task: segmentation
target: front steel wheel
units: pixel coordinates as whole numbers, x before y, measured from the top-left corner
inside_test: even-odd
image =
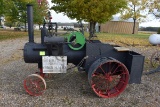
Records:
[[[44,78],[37,74],[32,74],[28,76],[24,81],[24,87],[27,93],[33,96],[38,96],[43,94],[43,93],[46,88],[46,83],[44,79],[42,79]]]

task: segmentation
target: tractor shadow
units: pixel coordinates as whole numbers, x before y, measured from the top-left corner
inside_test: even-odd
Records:
[[[95,97],[95,95],[90,86],[88,80],[88,76],[86,72],[73,71],[69,71],[65,74],[50,74],[52,75],[50,79],[46,79],[47,84],[47,88],[46,92],[51,94],[52,93],[55,97],[56,95],[63,96],[71,96],[73,98],[81,97],[79,98],[84,97]]]

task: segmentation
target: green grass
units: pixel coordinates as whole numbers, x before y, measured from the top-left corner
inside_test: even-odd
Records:
[[[0,41],[10,39],[14,39],[18,38],[27,37],[28,36],[28,32],[20,31],[6,30],[0,30]],[[34,35],[40,35],[40,31],[36,31],[35,30]]]
[[[149,37],[151,35],[149,34],[144,33],[134,34],[117,34],[103,33],[99,33],[101,37],[102,36],[106,35],[115,36],[120,36],[128,38],[140,38],[145,39]]]
[[[122,43],[130,45],[137,45],[141,46],[146,45],[150,45],[150,44],[148,40],[148,39],[150,35],[150,34],[141,33],[137,34],[117,34],[103,33],[97,33],[98,39],[102,41],[103,42],[114,42],[120,44],[118,43]]]
[[[98,33],[96,34],[98,38],[97,39],[102,41],[103,42],[113,42],[117,44],[117,45],[122,44],[135,45],[142,46],[146,46],[150,45],[150,42],[149,44],[148,39],[151,34],[147,33],[141,33],[132,35],[134,34],[118,34],[102,33]],[[17,38],[26,37],[28,36],[28,32],[20,31],[3,30],[0,30],[0,41],[8,39],[13,39]],[[40,35],[40,31],[34,31],[34,34],[35,36]],[[87,39],[89,34],[85,32],[85,36]]]

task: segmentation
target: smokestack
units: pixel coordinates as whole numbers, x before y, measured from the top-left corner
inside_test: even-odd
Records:
[[[29,4],[27,4],[27,14],[28,28],[29,42],[34,42],[34,36],[33,23],[33,5]]]

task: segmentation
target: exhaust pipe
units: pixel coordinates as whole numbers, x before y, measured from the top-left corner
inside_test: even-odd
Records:
[[[27,14],[28,28],[29,42],[34,42],[34,36],[33,23],[33,5],[29,4],[27,4]]]

